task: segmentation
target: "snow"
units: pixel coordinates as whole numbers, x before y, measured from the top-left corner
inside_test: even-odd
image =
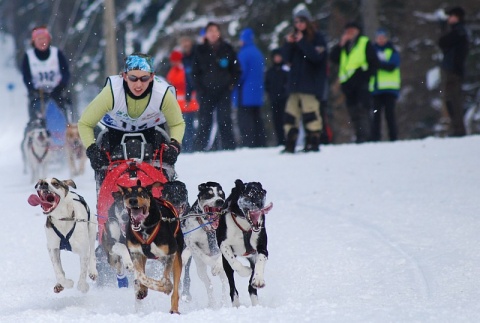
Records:
[[[442,139],[435,138],[407,141],[323,146],[321,153],[280,155],[280,148],[241,149],[231,152],[182,154],[177,164],[178,178],[186,183],[193,204],[197,185],[207,181],[218,181],[228,193],[237,178],[247,181],[260,181],[268,192],[266,202],[274,202],[273,210],[266,216],[270,255],[266,267],[266,287],[259,291],[259,306],[251,307],[247,291],[247,279],[235,276],[241,304],[237,309],[228,305],[208,308],[205,289],[191,266],[193,301],[180,303],[181,315],[169,315],[170,297],[152,290],[140,306],[135,306],[133,288],[98,287],[90,280],[90,291],[84,295],[75,288],[54,295],[55,278],[46,247],[44,228],[45,218],[39,208],[28,205],[26,198],[35,191],[28,175],[22,173],[20,143],[27,118],[26,95],[19,71],[6,64],[0,78],[0,93],[3,99],[0,141],[0,176],[2,180],[1,204],[3,209],[0,259],[3,275],[0,281],[0,322],[9,322],[143,322],[451,322],[474,322],[480,319],[480,247],[479,194],[480,136]],[[79,192],[95,210],[95,187],[92,169],[75,179]],[[78,256],[67,252],[61,252],[66,275],[76,281],[79,273]],[[11,57],[13,43],[9,37],[0,44],[0,64],[4,63],[2,56]],[[66,167],[50,166],[51,175],[61,179],[69,178]],[[220,281],[213,279],[216,296],[220,301]]]

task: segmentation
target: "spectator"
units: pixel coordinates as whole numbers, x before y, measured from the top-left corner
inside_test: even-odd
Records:
[[[219,25],[213,22],[209,22],[205,29],[205,40],[203,44],[199,44],[195,49],[193,71],[193,76],[198,95],[197,98],[200,104],[199,117],[199,126],[194,143],[194,150],[199,151],[205,150],[212,130],[214,115],[216,113],[217,121],[220,134],[221,144],[220,149],[228,150],[232,150],[236,148],[236,144],[234,139],[231,112],[231,100],[233,88],[237,85],[241,72],[235,51],[231,45],[222,39]]]
[[[332,49],[330,57],[333,62],[339,65],[339,69],[338,74],[341,85],[342,91],[345,95],[347,108],[355,131],[356,143],[360,143],[365,142],[371,139],[371,95],[369,91],[369,84],[370,76],[374,74],[378,65],[378,61],[375,49],[368,37],[362,35],[360,26],[356,22],[351,22],[346,24],[344,31],[340,39],[339,44],[335,45]]]
[[[464,23],[465,12],[463,8],[459,7],[454,7],[446,12],[448,16],[447,23],[449,26],[449,31],[440,37],[438,44],[443,53],[442,68],[442,80],[444,91],[444,99],[448,114],[450,118],[450,131],[452,136],[464,136],[466,133],[463,118],[464,113],[463,106],[463,100],[461,90],[462,81],[465,73],[465,64],[469,48],[468,41],[468,35]]]
[[[265,131],[262,116],[262,107],[264,103],[264,82],[263,78],[264,68],[264,58],[261,52],[254,44],[254,34],[252,29],[246,28],[241,32],[240,39],[240,48],[238,56],[242,73],[240,78],[238,90],[235,91],[236,106],[238,107],[238,123],[241,139],[241,145],[244,147],[265,147]]]
[[[23,59],[22,68],[23,80],[28,90],[29,106],[29,121],[45,117],[45,109],[49,100],[53,99],[58,107],[62,112],[69,123],[73,122],[73,110],[71,97],[67,88],[70,75],[68,63],[62,51],[56,47],[51,45],[51,36],[46,26],[40,26],[33,28],[31,36],[31,43],[33,48],[27,50]]]
[[[183,54],[179,51],[175,50],[170,53],[170,59],[171,67],[167,74],[166,79],[169,83],[175,87],[177,100],[181,109],[185,123],[185,132],[182,143],[182,148],[183,152],[192,152],[193,148],[193,143],[195,131],[194,124],[195,115],[199,108],[198,104],[195,98],[187,95],[188,91],[187,73],[182,62]]]
[[[322,130],[322,123],[320,115],[320,104],[319,99],[323,94],[327,80],[326,76],[327,60],[327,49],[324,37],[315,29],[310,12],[305,7],[294,14],[294,31],[286,36],[286,42],[282,50],[285,58],[285,62],[291,66],[289,77],[289,95],[286,106],[284,127],[286,138],[285,149],[281,152],[290,153],[294,153],[299,131],[299,125],[300,119],[303,119],[303,125],[306,131],[304,152],[319,151],[320,138],[320,134]]]
[[[288,79],[289,67],[284,64],[280,49],[277,48],[273,50],[271,54],[272,60],[272,64],[268,69],[265,76],[265,89],[268,95],[273,117],[273,121],[277,140],[277,145],[285,145],[285,137],[283,128],[284,124],[284,115],[285,107],[288,96]]]
[[[370,87],[373,97],[373,114],[372,141],[381,141],[381,123],[382,111],[384,111],[389,133],[389,138],[391,142],[397,140],[397,125],[395,111],[395,106],[399,93],[401,83],[400,68],[400,55],[389,40],[388,32],[383,27],[376,31],[374,48],[375,48],[379,62],[378,70],[372,77]]]

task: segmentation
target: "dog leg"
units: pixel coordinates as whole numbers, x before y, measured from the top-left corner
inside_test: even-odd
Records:
[[[251,276],[252,272],[251,268],[247,266],[244,266],[241,262],[237,260],[230,246],[228,245],[224,242],[222,242],[220,246],[221,253],[228,262],[232,269],[238,272],[238,274],[242,277],[246,277]]]
[[[201,281],[203,282],[207,292],[208,302],[208,306],[210,307],[214,307],[215,303],[215,301],[213,295],[213,287],[210,279],[207,273],[207,267],[205,263],[202,259],[195,254],[194,257],[195,262],[197,270],[197,273]]]
[[[256,271],[255,260],[253,257],[248,257],[247,259],[250,264],[250,265],[253,270],[252,276],[251,276],[249,281],[248,290],[250,297],[252,305],[253,306],[259,305],[258,304],[258,299],[257,290],[253,285],[253,279]]]
[[[173,264],[173,278],[174,282],[173,287],[173,292],[171,298],[171,306],[170,313],[173,314],[180,314],[178,307],[179,307],[179,292],[180,280],[182,268],[182,261],[181,254],[178,250],[174,255]]]
[[[241,306],[240,305],[240,304],[238,296],[238,292],[235,286],[234,275],[234,271],[227,260],[226,260],[224,256],[222,256],[223,263],[223,267],[229,284],[230,290],[230,297],[232,304],[232,306],[237,307]]]
[[[97,231],[97,225],[94,223],[90,223],[88,224],[89,246],[89,257],[88,274],[90,279],[94,281],[96,280],[98,276],[98,272],[96,266],[95,244]]]
[[[148,287],[143,284],[142,284],[140,276],[145,276],[145,265],[147,258],[141,254],[137,253],[133,253],[132,255],[134,268],[135,278],[134,286],[136,298],[138,300],[144,299],[148,294]]]
[[[72,288],[74,284],[73,280],[69,279],[66,279],[65,274],[61,265],[60,250],[57,248],[54,249],[48,249],[48,250],[53,267],[57,282],[56,286],[54,288],[54,292],[57,293],[61,292],[65,288]]]
[[[87,274],[89,263],[89,256],[83,255],[81,256],[80,257],[80,274],[79,279],[77,285],[77,289],[83,293],[84,293],[88,292],[89,288],[89,286],[87,282],[86,281]]]
[[[267,259],[267,257],[263,254],[258,254],[255,265],[254,269],[254,273],[252,277],[251,285],[255,288],[258,289],[258,288],[262,288],[265,286],[264,271]]]
[[[190,267],[192,259],[192,256],[189,248],[188,247],[183,250],[182,255],[182,265],[185,264],[183,272],[184,272],[183,286],[182,293],[182,299],[186,302],[192,301],[192,297],[190,293],[190,284],[191,280],[190,275]]]
[[[134,268],[134,266],[128,250],[126,246],[127,245],[125,245],[121,243],[117,242],[112,246],[112,251],[116,254],[121,257],[124,266],[126,270],[130,271],[128,272],[133,272]]]

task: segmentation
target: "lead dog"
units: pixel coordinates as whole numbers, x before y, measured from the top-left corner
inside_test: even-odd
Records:
[[[55,274],[57,282],[54,288],[54,293],[59,293],[66,288],[72,288],[74,283],[72,279],[67,279],[61,264],[60,251],[63,250],[72,251],[80,256],[80,275],[76,288],[85,294],[89,290],[89,286],[86,280],[87,275],[94,281],[98,275],[96,268],[95,253],[95,242],[97,230],[97,225],[90,221],[90,210],[83,197],[69,190],[69,186],[75,188],[77,187],[72,180],[67,180],[61,181],[55,178],[40,179],[35,186],[38,195],[32,194],[27,201],[33,206],[40,205],[47,218],[45,226],[48,250]]]
[[[78,129],[78,125],[70,123],[67,126],[65,134],[65,145],[64,145],[70,171],[72,177],[80,175],[84,173],[86,160],[87,160],[86,152],[85,148],[82,143],[80,138]]]
[[[230,296],[233,306],[239,307],[238,291],[235,286],[234,275],[234,270],[242,277],[250,277],[248,289],[252,304],[254,306],[258,304],[257,289],[265,287],[264,270],[268,256],[267,243],[267,233],[265,227],[265,214],[271,210],[272,204],[265,206],[266,192],[262,187],[262,183],[254,182],[243,183],[241,180],[237,179],[233,188],[222,209],[222,214],[216,234],[222,257],[223,268],[226,273],[230,288]],[[245,266],[235,257],[239,256],[245,257],[251,266]],[[222,269],[217,265],[214,270],[218,272]]]
[[[227,300],[227,281],[224,269],[213,273],[213,268],[222,268],[222,261],[221,254],[218,248],[215,233],[219,223],[219,213],[225,201],[225,194],[220,184],[213,182],[208,182],[198,185],[198,192],[197,199],[190,209],[182,223],[182,230],[184,234],[185,243],[187,247],[185,254],[191,253],[195,262],[198,276],[204,284],[207,292],[209,307],[215,306],[215,301],[213,293],[213,287],[210,279],[207,273],[207,266],[211,266],[213,275],[219,275],[222,283],[223,298]],[[186,262],[186,256],[182,260]]]
[[[184,245],[183,235],[180,229],[177,212],[171,203],[162,199],[155,199],[152,195],[152,188],[163,185],[157,182],[145,187],[142,186],[139,179],[135,187],[118,187],[123,197],[123,202],[129,216],[129,220],[126,230],[127,247],[132,260],[135,277],[135,295],[138,300],[145,298],[148,293],[148,288],[168,294],[172,293],[170,313],[179,313],[178,307],[179,297],[179,285],[182,268],[182,262],[181,255]],[[147,258],[164,260],[165,264],[163,276],[159,281],[146,276],[145,269]],[[173,286],[170,279],[170,275],[173,270]]]
[[[29,169],[31,177],[29,182],[33,183],[40,178],[44,178],[46,175],[47,166],[51,142],[48,132],[46,128],[45,121],[41,119],[38,119],[31,122],[27,127],[22,144],[22,153],[24,161],[24,174]]]

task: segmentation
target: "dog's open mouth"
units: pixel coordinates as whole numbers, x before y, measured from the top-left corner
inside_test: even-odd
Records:
[[[221,211],[221,207],[216,207],[204,206],[204,211],[207,222],[211,225],[208,226],[211,227],[211,230],[215,230],[218,228],[219,222],[219,212]]]
[[[44,213],[49,213],[53,211],[57,206],[60,201],[60,196],[57,194],[48,190],[38,190],[37,195],[33,194],[28,198],[28,203],[33,206],[35,206],[40,205],[42,208]]]
[[[251,224],[254,231],[258,231],[260,228],[261,223],[259,221],[262,216],[266,214],[273,208],[273,204],[269,203],[268,205],[260,209],[253,210],[249,210],[247,214],[248,214],[248,220]]]
[[[134,231],[140,231],[141,229],[141,225],[148,215],[148,208],[145,206],[141,207],[130,207],[126,208],[131,221],[131,226]]]

